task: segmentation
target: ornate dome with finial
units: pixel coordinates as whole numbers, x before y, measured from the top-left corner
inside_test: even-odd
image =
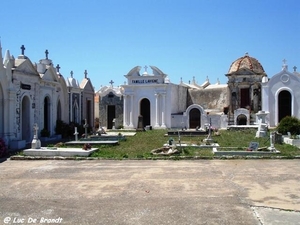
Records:
[[[254,58],[249,56],[247,52],[245,55],[245,56],[239,58],[232,63],[229,69],[228,74],[230,74],[238,72],[240,70],[249,70],[256,74],[264,74],[265,72],[262,66],[258,60]]]

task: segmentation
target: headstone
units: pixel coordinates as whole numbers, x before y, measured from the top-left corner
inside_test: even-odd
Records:
[[[275,143],[278,144],[282,144],[283,140],[282,139],[282,134],[277,132],[275,132]]]
[[[37,124],[35,122],[34,128],[33,126],[34,132],[34,136],[31,144],[31,148],[34,149],[40,149],[41,147],[41,143],[39,139],[38,138],[38,132],[39,128]]]
[[[78,135],[79,133],[77,131],[77,127],[75,127],[75,132],[74,133],[75,137],[75,141],[78,141]]]
[[[253,151],[257,151],[258,149],[259,143],[257,142],[250,142],[248,149],[248,150]]]
[[[141,116],[140,114],[138,117],[138,122],[137,131],[144,131],[143,118],[142,114]]]

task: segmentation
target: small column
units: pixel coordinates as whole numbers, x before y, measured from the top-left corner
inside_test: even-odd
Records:
[[[133,96],[131,93],[130,97],[131,95],[131,103],[130,118],[130,124],[129,125],[132,129],[133,127],[133,122],[132,124],[133,118],[131,117],[133,117],[132,113],[133,115]]]
[[[274,145],[275,141],[275,132],[271,132],[270,135],[270,147],[268,147],[268,151],[269,150],[272,152],[277,152],[277,151]]]
[[[159,127],[159,109],[158,105],[159,99],[159,94],[157,93],[155,94],[156,100],[156,122],[155,127]]]
[[[79,133],[77,131],[77,127],[75,127],[75,132],[74,133],[75,137],[75,141],[78,141],[78,135]]]
[[[127,119],[127,95],[124,95],[123,102],[124,109],[123,118],[124,127],[127,127],[128,126]]]
[[[164,128],[166,127],[165,122],[165,107],[166,109],[165,104],[165,100],[166,94],[162,94],[163,99],[162,108],[162,115],[161,113],[162,119],[161,117],[162,121],[161,127]]]

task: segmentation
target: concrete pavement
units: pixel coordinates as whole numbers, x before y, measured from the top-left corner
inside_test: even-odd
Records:
[[[80,161],[58,160],[30,160],[26,161],[8,160],[0,163],[0,224],[64,224],[177,224],[265,224],[300,224],[300,160],[230,160],[154,161],[146,160],[136,161],[84,160]]]

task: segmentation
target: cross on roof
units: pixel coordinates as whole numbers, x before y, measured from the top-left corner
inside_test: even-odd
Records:
[[[293,68],[295,73],[297,69],[297,68],[295,65]]]
[[[149,67],[145,66],[144,65],[145,72],[147,72],[147,68]]]
[[[24,52],[26,48],[25,48],[23,44],[20,48],[22,51],[21,50],[21,55],[24,55]]]
[[[47,49],[46,48],[45,55],[46,55],[46,59],[48,59],[48,55],[49,53]]]
[[[58,63],[56,67],[58,74],[59,72],[60,67]]]
[[[283,59],[284,66],[286,64],[287,60],[285,59]]]
[[[109,83],[111,84],[112,87],[114,82],[113,83],[112,79]]]
[[[71,78],[73,78],[73,71],[71,71],[70,74],[71,74]]]
[[[86,69],[84,72],[85,78],[87,78],[87,74],[88,74]]]

